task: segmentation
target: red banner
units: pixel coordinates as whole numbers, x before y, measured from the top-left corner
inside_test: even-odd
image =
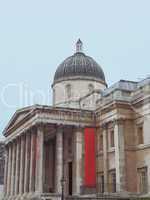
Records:
[[[84,186],[91,187],[95,187],[96,185],[96,162],[95,145],[95,129],[93,128],[85,128],[84,132],[85,154],[84,166],[85,168],[84,167],[85,172],[84,181]]]

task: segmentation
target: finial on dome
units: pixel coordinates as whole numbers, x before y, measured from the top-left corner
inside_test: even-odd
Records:
[[[83,50],[83,44],[81,40],[80,41],[80,37],[76,43],[76,52],[82,52]]]

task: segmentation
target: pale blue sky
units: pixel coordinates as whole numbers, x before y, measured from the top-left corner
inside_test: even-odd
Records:
[[[39,103],[51,105],[51,85],[54,73],[58,65],[65,58],[73,53],[76,40],[80,37],[84,44],[84,51],[95,59],[102,67],[105,73],[107,81],[109,85],[121,79],[137,80],[141,78],[144,78],[150,74],[150,0],[60,0],[0,0],[0,91],[1,95],[0,102],[0,132],[1,132],[16,109],[29,104]],[[36,95],[36,99],[28,101],[20,99],[20,95],[36,94],[40,89],[47,97],[44,101]],[[13,107],[7,106],[6,103],[13,105]]]

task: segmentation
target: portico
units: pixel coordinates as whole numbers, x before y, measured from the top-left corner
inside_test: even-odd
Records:
[[[55,111],[55,118],[60,117],[60,111],[64,114],[62,116],[69,119],[64,122],[60,123],[56,123],[48,122],[48,117],[46,123],[41,122],[39,117],[45,113],[40,112],[41,108],[37,106],[33,112],[36,113],[36,120],[29,125],[29,121],[35,117],[31,115],[31,119],[26,121],[27,126],[23,129],[18,129],[16,125],[22,121],[17,122],[13,130],[14,132],[8,138],[6,142],[7,162],[8,166],[6,166],[6,176],[7,178],[5,190],[6,197],[32,196],[33,195],[41,196],[44,193],[49,193],[55,195],[59,197],[62,191],[61,180],[64,175],[65,179],[65,194],[67,195],[80,194],[80,188],[82,185],[82,178],[81,173],[83,160],[82,156],[83,134],[83,130],[84,126],[90,125],[90,121],[92,121],[91,114],[90,112],[86,113],[89,117],[89,121],[87,117],[87,122],[77,121],[82,118],[80,111],[77,113],[72,113],[76,119],[76,122],[74,119],[74,124],[70,122],[70,118],[65,110],[56,110],[51,108],[47,108],[49,112],[47,114],[47,118],[49,114],[49,118],[49,119],[54,118],[54,113],[49,113]],[[11,131],[11,125],[7,130]],[[15,116],[16,120],[20,116],[17,114],[19,116]],[[59,113],[57,116],[56,113],[57,112]],[[46,115],[44,120],[46,121]],[[17,129],[14,131],[15,127]]]

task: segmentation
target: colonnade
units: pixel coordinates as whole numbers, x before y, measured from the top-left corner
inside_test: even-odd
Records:
[[[21,134],[10,142],[6,144],[6,153],[4,182],[5,188],[5,194],[7,197],[14,196],[20,196],[31,193],[37,193],[42,194],[43,192],[44,179],[43,175],[44,151],[44,126],[38,126]],[[61,182],[63,175],[63,129],[58,128],[56,134],[55,157],[55,175],[54,173],[55,179],[55,193],[60,194],[62,189]],[[79,193],[81,184],[80,175],[80,169],[79,165],[82,153],[81,148],[79,152],[79,141],[81,146],[82,144],[78,138],[81,138],[82,133],[76,132],[76,139],[77,147],[78,151],[76,151],[76,160],[75,162],[77,166],[76,173],[74,189],[74,193]]]
[[[42,153],[39,155],[43,148],[43,131],[41,132],[40,133],[41,127],[39,128],[35,128],[29,131],[24,132],[6,145],[5,176],[5,194],[8,196],[12,196],[21,195],[25,193],[33,192],[38,191],[42,191],[42,185],[40,185],[42,181],[36,174],[40,174],[42,170],[41,171],[42,159]],[[41,144],[39,152],[38,151],[39,144]],[[39,136],[39,131],[41,136],[40,138]]]

